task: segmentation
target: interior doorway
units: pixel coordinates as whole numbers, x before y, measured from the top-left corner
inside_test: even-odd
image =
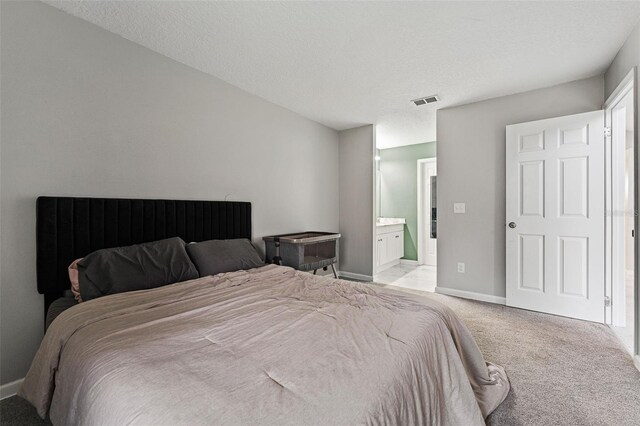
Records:
[[[634,274],[635,264],[635,198],[637,182],[634,163],[635,153],[635,133],[634,82],[633,73],[630,73],[605,104],[605,122],[607,138],[606,148],[607,162],[607,247],[607,296],[609,301],[606,315],[607,321],[631,354],[635,349],[636,319]]]
[[[417,205],[418,227],[418,265],[424,265],[437,267],[437,161],[434,157],[429,159],[419,159],[417,162],[418,173],[417,174]]]
[[[435,155],[434,147],[419,147],[413,146],[381,151],[379,162],[377,188],[382,197],[377,224],[376,251],[379,255],[376,259],[376,270],[374,279],[376,283],[413,290],[435,292],[437,274],[436,263],[437,259],[435,242],[436,238],[436,162],[435,157],[428,155]],[[380,255],[385,245],[385,238],[389,248],[389,241],[400,241],[406,249],[397,263],[389,266],[388,259]],[[426,263],[423,256],[426,252],[429,256]],[[403,224],[389,225],[399,220]],[[427,250],[423,248],[428,241]],[[390,216],[383,217],[385,213]]]

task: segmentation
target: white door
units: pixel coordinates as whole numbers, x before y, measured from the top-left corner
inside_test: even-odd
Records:
[[[605,287],[604,260],[605,211],[604,196],[604,111],[596,111],[587,113],[507,126],[506,133],[506,304],[510,306],[604,323],[604,291]]]
[[[437,236],[431,226],[435,224],[436,214],[434,210],[436,206],[434,189],[436,184],[433,181],[437,175],[437,166],[436,159],[428,159],[424,160],[418,160],[418,178],[419,182],[418,189],[419,193],[418,202],[420,207],[419,216],[419,242],[418,264],[437,266]]]

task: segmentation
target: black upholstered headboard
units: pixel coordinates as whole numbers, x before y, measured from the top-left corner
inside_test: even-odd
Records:
[[[48,306],[70,288],[67,268],[72,261],[99,249],[137,244],[177,236],[188,242],[214,239],[251,238],[251,203],[243,202],[129,199],[51,197],[37,198],[36,234],[37,248],[37,284],[38,292],[45,295],[45,317]]]

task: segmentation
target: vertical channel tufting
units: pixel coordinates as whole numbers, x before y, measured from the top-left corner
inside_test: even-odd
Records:
[[[252,220],[252,204],[250,203],[246,203],[247,216],[246,220],[247,222],[246,224],[247,228],[246,232],[247,238],[252,239],[253,236],[252,231],[253,233]]]
[[[242,234],[241,211],[242,207],[240,203],[234,203],[233,208],[234,212],[233,221],[232,219],[234,230],[234,238],[239,238]]]
[[[185,233],[183,239],[186,243],[196,241],[195,234],[195,207],[193,202],[185,202]]]
[[[105,234],[105,248],[115,247],[118,246],[119,235],[118,218],[118,200],[114,199],[105,199]]]
[[[167,201],[166,204],[166,232],[165,239],[173,235],[177,235],[177,228],[176,223],[177,225],[176,202],[174,201]]]
[[[144,241],[152,241],[156,240],[155,235],[155,227],[154,206],[154,202],[151,200],[144,200],[143,205],[142,221],[143,231],[142,236]]]
[[[60,199],[58,203],[57,221],[58,233],[58,246],[59,250],[57,252],[58,256],[57,263],[60,266],[57,271],[57,281],[60,282],[67,278],[68,280],[68,275],[66,268],[71,263],[74,251],[74,229],[73,225],[74,211],[74,200],[70,198]]]
[[[131,244],[131,221],[130,204],[130,200],[119,200],[117,204],[117,221],[118,237],[117,246],[126,246]]]
[[[220,226],[221,221],[220,208],[220,204],[217,202],[212,202],[212,230],[211,239],[221,239]]]
[[[247,215],[247,210],[246,205],[245,205],[241,203],[240,206],[241,213],[240,217],[241,225],[241,234],[243,235],[247,235],[247,225],[246,221],[248,216]]]
[[[130,204],[131,208],[131,244],[138,244],[144,242],[144,224],[143,220],[144,214],[143,208],[144,208],[143,200],[132,200]]]
[[[245,208],[247,213],[246,222],[246,234],[250,240],[251,239],[252,239],[253,234],[252,233],[252,204],[248,203],[247,203]]]
[[[101,199],[89,199],[90,207],[89,212],[90,216],[89,220],[90,232],[90,246],[87,253],[97,250],[97,249],[105,247],[104,235],[105,229],[104,225],[105,221],[104,217],[105,213],[105,202]]]
[[[194,225],[194,241],[204,241],[203,234],[203,204],[205,203],[198,201],[193,202],[194,208],[194,217],[193,221]]]
[[[154,207],[155,223],[155,240],[165,239],[167,235],[167,228],[166,205],[168,203],[158,200],[153,202]]]
[[[75,200],[74,207],[73,227],[74,243],[73,260],[79,256],[90,252],[91,242],[90,209],[90,200],[86,198],[79,198]]]
[[[226,229],[225,238],[233,238],[234,233],[233,232],[233,203],[227,203],[225,207],[226,207]]]
[[[185,201],[176,201],[176,235],[184,239],[186,232],[186,216]]]
[[[208,202],[203,202],[203,236],[202,240],[204,241],[208,240],[213,239],[212,234],[212,203]]]
[[[67,266],[75,259],[100,249],[133,244],[178,236],[187,242],[231,238],[251,238],[251,204],[239,202],[122,199],[53,197],[39,197],[36,204],[37,282],[39,292],[45,294],[45,312],[49,304],[69,288]]]
[[[246,229],[248,228],[248,222],[247,218],[249,214],[248,210],[248,206],[245,204],[241,204],[240,215],[241,231],[241,235],[250,235],[250,230]]]
[[[38,283],[37,288],[40,293],[45,293],[49,287],[54,284],[58,268],[57,262],[58,254],[57,236],[58,230],[57,225],[57,199],[46,197],[39,197],[36,202],[37,207],[36,224],[37,264],[37,279]]]
[[[218,238],[221,239],[226,239],[228,238],[227,233],[227,211],[225,206],[221,204],[219,206],[219,234]]]

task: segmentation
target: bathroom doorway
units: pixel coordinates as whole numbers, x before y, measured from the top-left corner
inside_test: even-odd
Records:
[[[375,283],[421,291],[434,292],[436,285],[436,275],[435,258],[431,259],[433,266],[418,263],[419,240],[418,235],[418,186],[422,186],[417,178],[421,170],[417,167],[418,161],[436,158],[436,142],[425,143],[380,149],[376,158],[376,209],[377,213],[375,246],[374,251]],[[427,219],[430,227],[431,218]],[[434,160],[429,165],[434,166]],[[428,194],[425,199],[432,197]]]

